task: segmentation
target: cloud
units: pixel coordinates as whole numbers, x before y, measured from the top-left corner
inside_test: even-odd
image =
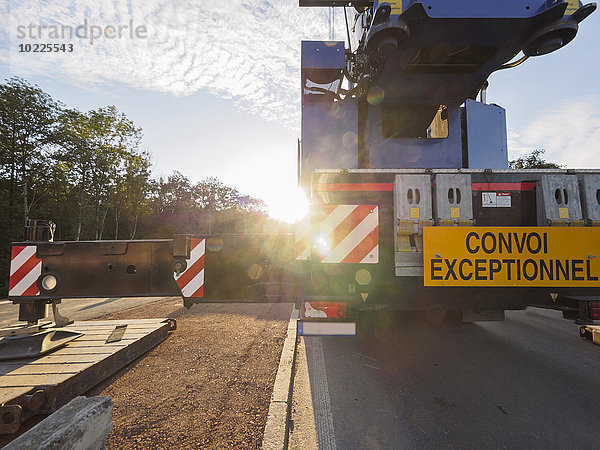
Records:
[[[301,39],[326,39],[329,33],[327,8],[299,8],[296,0],[228,0],[223,2],[155,0],[137,1],[105,0],[69,1],[9,0],[8,14],[3,6],[2,17],[8,17],[9,26],[0,31],[0,61],[8,64],[12,72],[21,76],[42,75],[85,86],[121,83],[140,89],[186,96],[200,90],[207,90],[217,96],[232,99],[237,108],[297,128],[299,108],[299,87],[300,43]],[[92,44],[87,39],[48,39],[48,29],[42,30],[46,39],[20,39],[17,26],[77,26],[83,24],[85,19],[89,26],[127,25],[144,26],[147,30],[147,38],[131,38],[128,29],[120,39],[99,38]],[[73,43],[73,53],[18,53],[19,43]],[[338,7],[336,38],[343,39],[345,30],[341,12]]]
[[[519,129],[510,128],[508,134],[509,148],[511,160],[537,149],[545,149],[544,159],[564,165],[570,168],[600,168],[600,97],[593,97],[572,100],[558,105],[554,109],[541,112],[536,119]]]

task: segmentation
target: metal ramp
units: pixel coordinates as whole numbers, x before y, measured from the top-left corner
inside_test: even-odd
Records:
[[[75,322],[57,330],[79,333],[83,334],[55,351],[36,357],[0,361],[0,434],[14,433],[18,431],[22,422],[37,414],[50,414],[76,397],[83,394],[163,341],[176,326],[175,319],[150,319],[91,321]]]

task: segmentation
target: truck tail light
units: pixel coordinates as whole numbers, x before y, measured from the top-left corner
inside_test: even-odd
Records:
[[[600,320],[600,301],[591,301],[593,302],[589,302],[588,308],[589,314],[589,318],[592,320]]]

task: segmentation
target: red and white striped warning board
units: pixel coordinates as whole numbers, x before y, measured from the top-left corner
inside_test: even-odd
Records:
[[[295,228],[295,252],[296,260],[306,260],[310,259],[310,215],[308,215],[296,223]]]
[[[35,296],[40,294],[37,284],[37,280],[41,274],[42,270],[42,260],[36,257],[37,246],[12,246],[9,285],[9,297],[26,296]]]
[[[327,205],[323,207],[325,213],[319,224],[319,234],[317,238],[316,246],[321,256],[321,262],[326,263],[378,263],[379,252],[378,231],[378,207],[374,205]]]
[[[187,266],[186,268],[179,276],[175,275],[175,279],[182,293],[183,297],[203,297],[204,279],[204,267],[205,245],[205,239],[192,238],[191,241],[191,247],[190,258],[186,260]]]

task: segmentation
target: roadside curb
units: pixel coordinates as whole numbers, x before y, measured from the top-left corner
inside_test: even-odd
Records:
[[[292,311],[276,376],[272,394],[261,448],[267,450],[286,449],[288,444],[288,421],[291,405],[291,397],[293,385],[293,373],[296,353],[297,333],[297,323],[299,311],[294,307]]]

